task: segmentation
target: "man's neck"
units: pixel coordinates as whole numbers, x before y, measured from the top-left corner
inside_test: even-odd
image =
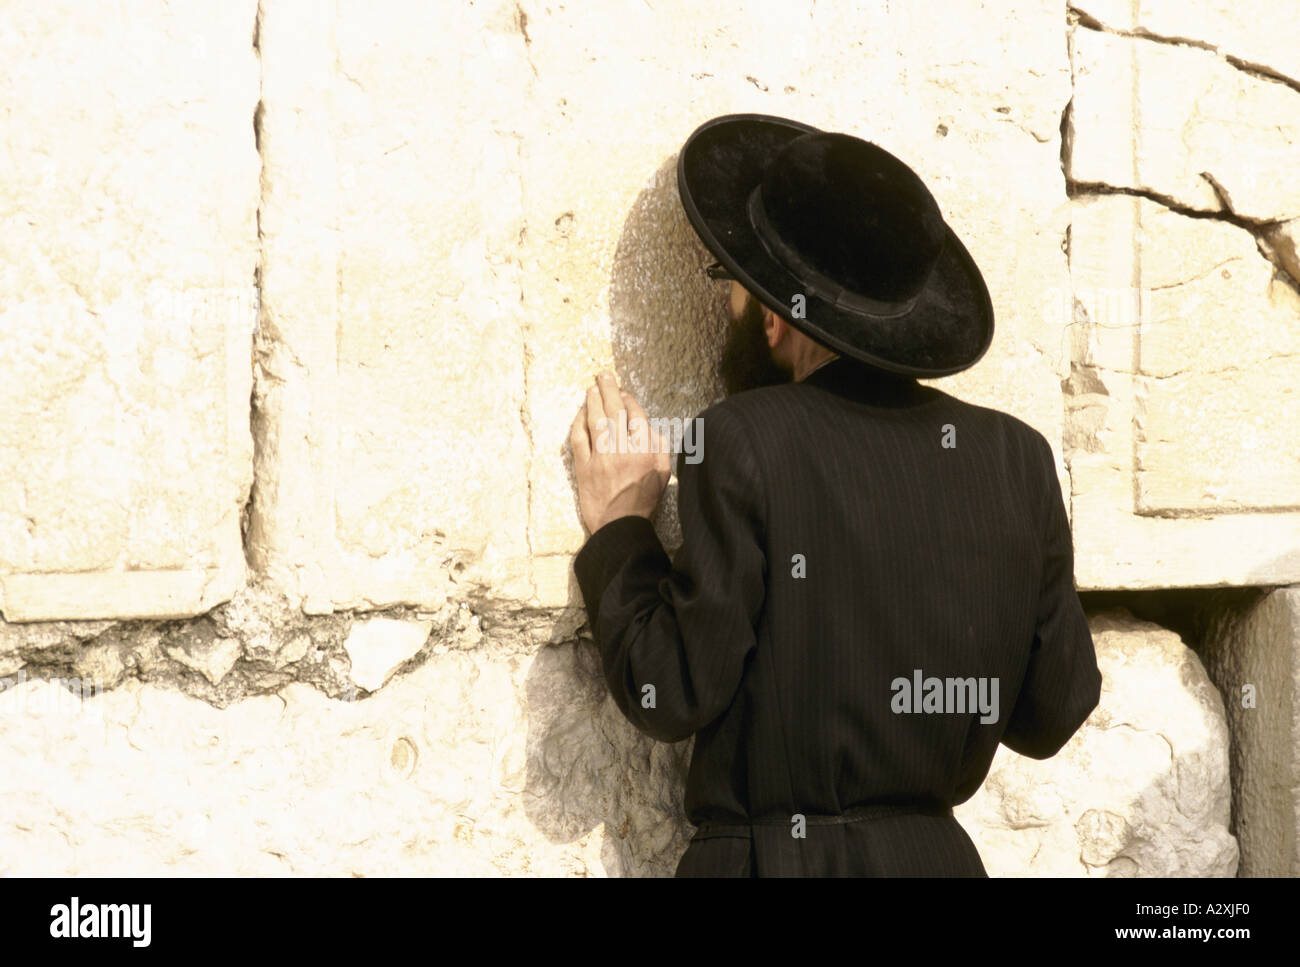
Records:
[[[834,360],[840,358],[838,354],[831,353],[823,358],[806,361],[802,361],[803,372],[799,372],[800,367],[797,362],[794,381],[798,382],[802,381],[814,372]]]

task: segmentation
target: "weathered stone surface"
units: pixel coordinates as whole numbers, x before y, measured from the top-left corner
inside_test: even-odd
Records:
[[[1300,162],[1300,92],[1281,83],[1243,72],[1210,51],[1105,33],[1080,27],[1071,31],[1070,50],[1074,74],[1074,94],[1069,120],[1070,144],[1066,172],[1073,181],[1148,191],[1199,211],[1228,211],[1255,220],[1288,219],[1300,216],[1300,186],[1292,176]]]
[[[341,702],[302,682],[276,678],[271,663],[247,664],[247,654],[228,679],[259,675],[273,690],[217,709],[182,693],[158,670],[81,701],[67,691],[89,675],[62,687],[38,671],[0,691],[0,753],[10,765],[0,799],[12,831],[0,840],[0,873],[48,875],[304,874],[670,875],[691,832],[680,809],[689,742],[670,746],[649,741],[623,721],[602,682],[591,643],[544,643],[565,633],[550,614],[439,626],[423,660],[367,698]],[[1236,853],[1227,831],[1227,742],[1221,703],[1193,654],[1170,632],[1113,614],[1092,621],[1104,682],[1101,707],[1059,756],[1041,763],[1001,750],[985,787],[957,811],[993,874],[1231,875]],[[255,626],[256,599],[235,599],[216,625],[220,635]],[[340,615],[309,619],[325,642]],[[41,768],[55,756],[61,769]]]
[[[267,582],[241,587],[231,600],[203,616],[182,621],[65,622],[0,625],[0,676],[24,670],[28,678],[75,677],[94,681],[105,689],[114,689],[128,678],[178,691],[222,708],[247,697],[274,693],[291,681],[306,682],[335,698],[356,694],[347,643],[355,623],[351,613],[309,617],[294,609],[280,591]],[[427,614],[397,608],[367,619],[385,627],[424,629],[414,652],[404,649],[407,658],[428,650],[437,641],[459,648],[472,647],[481,637],[480,617],[461,602]],[[555,641],[572,636],[576,625],[554,624]],[[373,659],[383,657],[360,648]],[[432,630],[436,640],[426,640]]]
[[[1165,41],[1207,46],[1246,68],[1256,68],[1290,80],[1293,84],[1300,83],[1300,47],[1295,42],[1300,33],[1300,5],[1278,4],[1270,0],[1200,0],[1190,3],[1185,0],[1069,0],[1069,7],[1083,13],[1106,28],[1151,36]]]
[[[1229,831],[1230,801],[1227,730],[1222,699],[1196,656],[1176,634],[1119,609],[1090,618],[1103,684],[1100,705],[1056,757],[1037,762],[1000,747],[984,786],[954,812],[973,839],[991,875],[1070,875],[1138,877],[1233,876],[1238,864],[1237,844]]]
[[[241,654],[242,649],[237,639],[220,637],[212,638],[206,637],[182,647],[164,647],[166,654],[177,662],[202,674],[213,686],[218,685],[225,676],[235,665]]]
[[[929,11],[910,5],[815,6],[796,18],[777,3],[748,2],[709,12],[710,30],[698,30],[698,14],[676,4],[595,10],[525,4],[539,111],[526,133],[525,310],[531,333],[543,333],[555,318],[577,323],[570,349],[536,346],[530,354],[529,401],[534,437],[532,547],[541,562],[551,554],[565,569],[536,567],[538,599],[547,604],[574,600],[566,566],[583,539],[567,468],[557,460],[584,388],[599,368],[610,365],[652,416],[689,419],[721,395],[712,370],[723,331],[723,288],[701,272],[710,259],[681,212],[675,180],[676,152],[692,129],[713,115],[736,112],[776,114],[873,140],[906,161],[923,178],[985,274],[999,320],[993,346],[975,369],[936,383],[958,395],[1015,413],[1059,441],[1064,314],[1042,311],[1059,305],[1068,284],[1061,247],[1068,216],[1059,164],[1059,117],[1070,96],[1060,5],[1032,0],[1012,4],[1001,18],[954,10],[952,30],[935,32]],[[670,547],[679,541],[670,494],[659,528]],[[574,37],[602,36],[584,58],[573,57]],[[834,37],[862,37],[861,45],[843,47]],[[972,58],[971,50],[998,50],[996,58]],[[1016,192],[1005,192],[998,180],[1015,181]],[[637,79],[630,81],[626,65],[637,64]]]
[[[7,8],[0,43],[0,102],[6,106],[0,146],[0,357],[6,366],[0,390],[0,608],[8,621],[197,614],[228,598],[245,578],[239,519],[251,482],[249,339],[255,317],[256,215],[259,166],[250,122],[257,99],[258,69],[251,41],[256,2],[155,4],[136,0],[93,12],[66,1]]]
[[[7,831],[0,839],[0,875],[109,876],[172,875],[668,875],[686,846],[680,799],[688,744],[654,744],[624,722],[604,688],[593,647],[570,642],[532,653],[530,644],[549,633],[544,623],[510,628],[502,638],[440,640],[423,664],[371,697],[353,701],[331,699],[302,682],[219,710],[159,685],[130,680],[117,689],[83,700],[39,677],[0,691],[0,754],[7,765],[0,795]]]
[[[250,559],[312,613],[404,603],[431,609],[463,596],[558,607],[577,603],[570,559],[583,540],[567,456],[567,431],[591,377],[610,364],[652,415],[689,420],[719,395],[713,369],[722,332],[722,289],[702,276],[705,254],[676,201],[675,153],[691,130],[710,116],[736,110],[782,114],[877,140],[916,167],[987,274],[999,317],[998,339],[979,369],[950,381],[963,394],[1016,412],[1059,440],[1062,317],[1041,312],[1065,288],[1063,180],[1059,168],[1059,117],[1070,91],[1058,3],[1023,0],[1008,17],[965,14],[961,30],[937,39],[927,16],[896,5],[817,9],[792,20],[778,4],[756,0],[712,13],[708,32],[690,5],[570,8],[511,2],[415,15],[405,6],[344,3],[334,21],[300,0],[265,3],[261,22],[264,285],[257,376],[259,455],[249,543]],[[1015,198],[987,183],[989,169],[1015,178]],[[978,69],[968,54],[972,44],[1003,53]],[[678,538],[670,506],[659,523],[670,546]],[[863,35],[870,50],[842,47],[835,37]],[[763,29],[779,13],[788,30]],[[925,50],[924,72],[906,52]]]
[[[1260,241],[1261,251],[1300,287],[1300,219],[1292,219],[1266,229],[1261,234]]]
[[[351,679],[359,686],[370,691],[378,691],[398,667],[417,653],[425,642],[433,625],[431,621],[412,622],[392,619],[377,618],[355,623],[343,645],[351,662]]]
[[[680,800],[688,747],[655,745],[622,721],[601,683],[570,570],[580,531],[566,433],[591,374],[611,364],[653,416],[690,418],[719,395],[712,369],[722,333],[722,293],[676,200],[675,153],[694,126],[721,112],[781,113],[876,141],[917,169],[986,274],[998,316],[995,343],[979,366],[938,385],[1024,418],[1063,448],[1081,589],[1300,582],[1297,426],[1297,270],[1296,91],[1240,64],[1295,74],[1285,10],[1257,20],[1222,4],[1080,2],[1108,25],[1185,35],[1222,53],[1075,28],[1073,88],[1064,8],[1053,0],[945,10],[943,30],[920,4],[815,5],[794,17],[776,0],[750,0],[705,14],[681,0],[569,7],[506,0],[460,6],[261,0],[261,109],[252,44],[254,4],[130,3],[90,17],[63,2],[14,10],[0,39],[6,118],[0,212],[0,608],[6,618],[190,619],[1,624],[0,754],[1,874],[407,873],[668,875],[687,842]],[[1113,616],[1095,623],[1107,687],[1100,710],[1060,757],[1040,764],[1002,750],[986,787],[961,812],[994,874],[1228,875],[1236,862],[1224,808],[1223,719],[1194,657],[1169,633]],[[1296,736],[1278,702],[1253,719],[1242,714],[1238,799],[1250,808],[1242,845],[1294,863]],[[1222,682],[1248,675],[1284,696],[1294,602],[1223,634]],[[248,338],[260,227],[262,300],[255,349],[256,483],[245,546],[261,581],[246,586],[239,518],[250,483]],[[1066,200],[1069,176],[1222,216],[1195,220],[1133,197]],[[679,540],[671,488],[658,524],[670,547]],[[1074,93],[1064,154],[1058,126]]]
[[[1300,418],[1300,399],[1294,389],[1300,374],[1300,298],[1259,253],[1248,232],[1213,219],[1192,219],[1144,199],[1120,195],[1076,199],[1072,218],[1070,257],[1078,323],[1071,330],[1073,368],[1065,387],[1067,407],[1066,455],[1071,475],[1077,582],[1080,589],[1270,584],[1300,580],[1300,516],[1294,501],[1300,490],[1300,452],[1292,429]]]
[[[1231,762],[1235,833],[1241,843],[1241,876],[1300,876],[1300,587],[1274,590],[1244,614],[1222,614],[1207,635],[1206,660],[1209,673],[1225,697],[1226,712],[1233,739]]]
[[[454,589],[527,597],[528,438],[523,415],[525,346],[519,309],[520,147],[511,119],[526,105],[524,44],[513,8],[345,2],[325,10],[309,0],[265,2],[261,17],[264,288],[257,371],[259,454],[249,548],[251,558],[312,613],[406,602],[436,609]]]
[[[0,675],[6,675],[21,668],[31,655],[57,656],[66,660],[73,660],[83,652],[85,643],[112,627],[113,621],[83,622],[43,622],[27,624],[17,624],[0,621]]]

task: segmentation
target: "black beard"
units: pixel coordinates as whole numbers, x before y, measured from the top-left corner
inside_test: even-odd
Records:
[[[751,295],[747,294],[744,310],[732,325],[718,364],[718,375],[724,385],[725,395],[730,396],[750,389],[793,381],[793,373],[774,361],[767,343],[763,323],[763,305]]]

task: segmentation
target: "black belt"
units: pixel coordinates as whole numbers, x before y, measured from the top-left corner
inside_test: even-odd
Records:
[[[953,817],[952,806],[899,804],[870,804],[851,808],[840,814],[814,814],[805,816],[805,824],[811,826],[835,825],[900,815],[920,815]],[[752,838],[752,826],[792,826],[794,819],[792,815],[773,818],[756,818],[742,824],[727,824],[705,821],[699,824],[691,841],[717,837],[739,837]]]

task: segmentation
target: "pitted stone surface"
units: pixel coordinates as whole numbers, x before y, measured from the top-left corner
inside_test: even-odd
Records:
[[[258,65],[251,41],[256,2],[154,4],[135,0],[89,12],[78,3],[54,2],[10,7],[0,37],[0,102],[5,105],[4,136],[0,143],[0,349],[5,370],[0,389],[0,611],[8,621],[114,617],[176,617],[201,613],[231,596],[245,577],[239,518],[251,485],[249,342],[256,315],[258,159],[250,124],[257,101]]]
[[[112,876],[170,875],[662,875],[673,870],[687,837],[680,801],[687,746],[655,744],[629,727],[605,692],[591,645],[567,641],[532,651],[556,630],[548,615],[502,615],[485,635],[477,626],[438,636],[423,662],[368,698],[331,698],[301,681],[218,709],[175,691],[169,683],[129,679],[113,690],[81,697],[50,677],[33,676],[0,691],[0,751],[7,765],[0,793],[7,828],[0,840],[0,875]]]
[[[1208,636],[1207,668],[1224,696],[1229,725],[1233,732],[1232,765],[1236,833],[1242,843],[1242,876],[1300,876],[1300,726],[1300,587],[1273,590],[1243,614],[1221,613]]]
[[[1103,684],[1100,705],[1062,750],[1049,760],[1031,760],[1000,746],[984,786],[954,811],[976,844],[990,875],[1051,875],[1157,877],[1234,876],[1238,865],[1238,846],[1230,831],[1229,741],[1223,701],[1196,655],[1175,633],[1135,618],[1122,609],[1090,619]]]
[[[676,199],[675,152],[698,123],[732,111],[783,115],[873,140],[915,168],[986,275],[998,329],[979,365],[937,386],[1027,420],[1057,448],[1082,590],[1300,582],[1300,451],[1295,447],[1300,218],[1293,172],[1300,129],[1293,10],[1218,1],[1015,0],[990,11],[890,3],[789,5],[751,0],[704,12],[683,0],[558,6],[525,0],[453,5],[275,0],[129,2],[89,14],[64,1],[13,8],[0,39],[7,122],[0,156],[0,582],[0,815],[0,873],[103,875],[260,873],[668,875],[687,843],[680,797],[690,743],[655,745],[620,718],[602,683],[570,565],[583,540],[565,437],[589,379],[611,365],[653,417],[687,420],[717,399],[723,292]],[[1170,632],[1112,615],[1094,622],[1107,686],[1100,709],[1063,753],[1043,764],[1001,751],[986,785],[960,812],[994,874],[1231,875],[1238,854],[1227,830],[1224,713],[1194,655]],[[1270,868],[1259,851],[1285,851],[1296,792],[1259,779],[1295,756],[1297,737],[1270,718],[1234,714],[1236,799],[1255,811],[1242,830],[1243,872]],[[1215,675],[1272,679],[1297,635],[1271,611],[1246,630],[1223,631]],[[655,522],[670,550],[680,542],[673,485]]]

